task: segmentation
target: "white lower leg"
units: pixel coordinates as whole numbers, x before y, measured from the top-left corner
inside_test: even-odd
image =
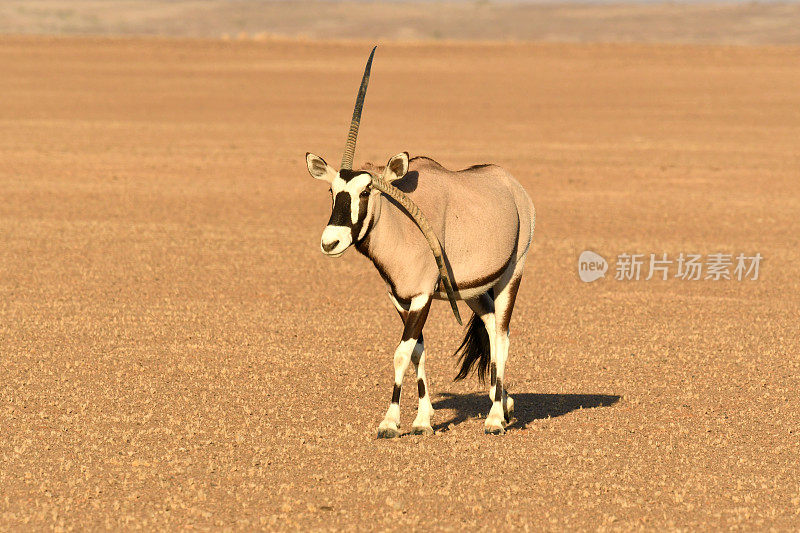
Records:
[[[505,393],[504,388],[504,371],[508,346],[508,338],[505,333],[501,333],[496,336],[496,359],[491,363],[494,367],[492,374],[495,377],[493,385],[490,390],[490,397],[493,403],[490,411],[485,423],[485,428],[487,432],[497,432],[502,430],[506,423],[505,416],[505,412],[503,406]]]
[[[480,318],[484,324],[488,333],[490,348],[490,358],[493,366],[495,364],[497,351],[496,338],[496,324],[494,312],[490,312],[480,315]],[[490,387],[489,396],[492,401],[494,399],[495,389],[495,378],[494,380],[495,373],[490,370],[491,375],[490,380]]]
[[[505,380],[504,371],[503,372],[503,377],[502,406],[506,420],[510,419],[514,411],[514,403],[512,398],[507,393],[507,388]],[[509,352],[510,336],[510,330],[504,336],[504,347],[503,351],[504,355],[504,362],[503,367],[505,370],[505,365],[507,362]]]
[[[401,342],[396,349],[394,357],[394,367],[395,373],[392,399],[389,407],[383,420],[379,426],[379,430],[399,431],[400,423],[400,413],[399,402],[403,378],[409,364],[414,346],[416,345],[416,339],[410,339]]]
[[[424,365],[425,363],[425,353],[423,344],[420,342],[416,345],[412,359],[416,368],[419,401],[417,415],[413,423],[413,429],[428,430],[432,432],[431,423],[431,417],[434,411],[430,398],[430,394],[426,377]]]

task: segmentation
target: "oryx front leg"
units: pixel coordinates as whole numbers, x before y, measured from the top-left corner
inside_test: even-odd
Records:
[[[431,417],[434,411],[430,398],[430,393],[424,367],[425,363],[425,351],[422,333],[419,338],[412,355],[412,361],[415,365],[417,378],[417,386],[419,401],[417,415],[412,425],[412,433],[416,435],[431,435],[434,433],[431,423]]]
[[[422,330],[430,307],[431,299],[430,295],[422,295],[412,299],[407,309],[403,309],[404,313],[404,329],[402,338],[395,351],[394,358],[394,382],[391,402],[384,418],[379,426],[378,438],[392,438],[400,436],[400,409],[399,404],[402,386],[402,381],[416,347],[421,339]]]

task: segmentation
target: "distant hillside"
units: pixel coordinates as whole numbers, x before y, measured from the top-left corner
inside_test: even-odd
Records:
[[[634,3],[614,4],[580,3],[407,2],[269,2],[254,0],[5,0],[0,5],[0,34],[107,35],[146,35],[224,38],[268,38],[273,36],[316,39],[453,40],[505,40],[580,42],[653,42],[751,44],[800,44],[800,3]]]

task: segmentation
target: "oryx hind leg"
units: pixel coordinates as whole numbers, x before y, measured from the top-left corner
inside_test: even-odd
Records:
[[[407,308],[399,304],[396,300],[392,298],[404,322],[403,336],[395,351],[394,358],[394,382],[391,402],[385,416],[378,429],[378,438],[393,438],[400,436],[400,412],[399,403],[403,378],[414,354],[419,351],[419,360],[421,364],[424,353],[424,347],[422,343],[422,330],[426,321],[431,302],[431,295],[422,295],[412,299]],[[430,427],[430,413],[428,413],[428,423],[426,427]],[[420,368],[417,364],[417,371],[419,374]],[[424,378],[424,366],[422,370]]]
[[[490,400],[494,400],[496,392],[497,340],[496,310],[494,292],[491,288],[490,290],[475,298],[466,301],[470,308],[481,321],[486,329],[489,341],[490,355],[489,371],[490,377],[490,387],[489,396]],[[508,423],[513,415],[513,401],[510,397],[502,403],[504,410],[504,421]],[[505,390],[501,393],[507,398]]]
[[[485,424],[485,432],[491,434],[502,434],[507,423],[511,420],[514,410],[513,400],[507,393],[505,386],[505,370],[508,357],[510,325],[510,321],[522,276],[522,267],[518,265],[510,279],[504,284],[495,288],[496,292],[495,301],[495,322],[494,347],[490,369],[490,378],[491,382],[490,397],[493,403]]]

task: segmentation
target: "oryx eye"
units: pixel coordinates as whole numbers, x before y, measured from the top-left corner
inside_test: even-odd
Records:
[[[365,197],[369,196],[370,192],[370,190],[369,188],[365,188],[360,194],[361,197]]]

